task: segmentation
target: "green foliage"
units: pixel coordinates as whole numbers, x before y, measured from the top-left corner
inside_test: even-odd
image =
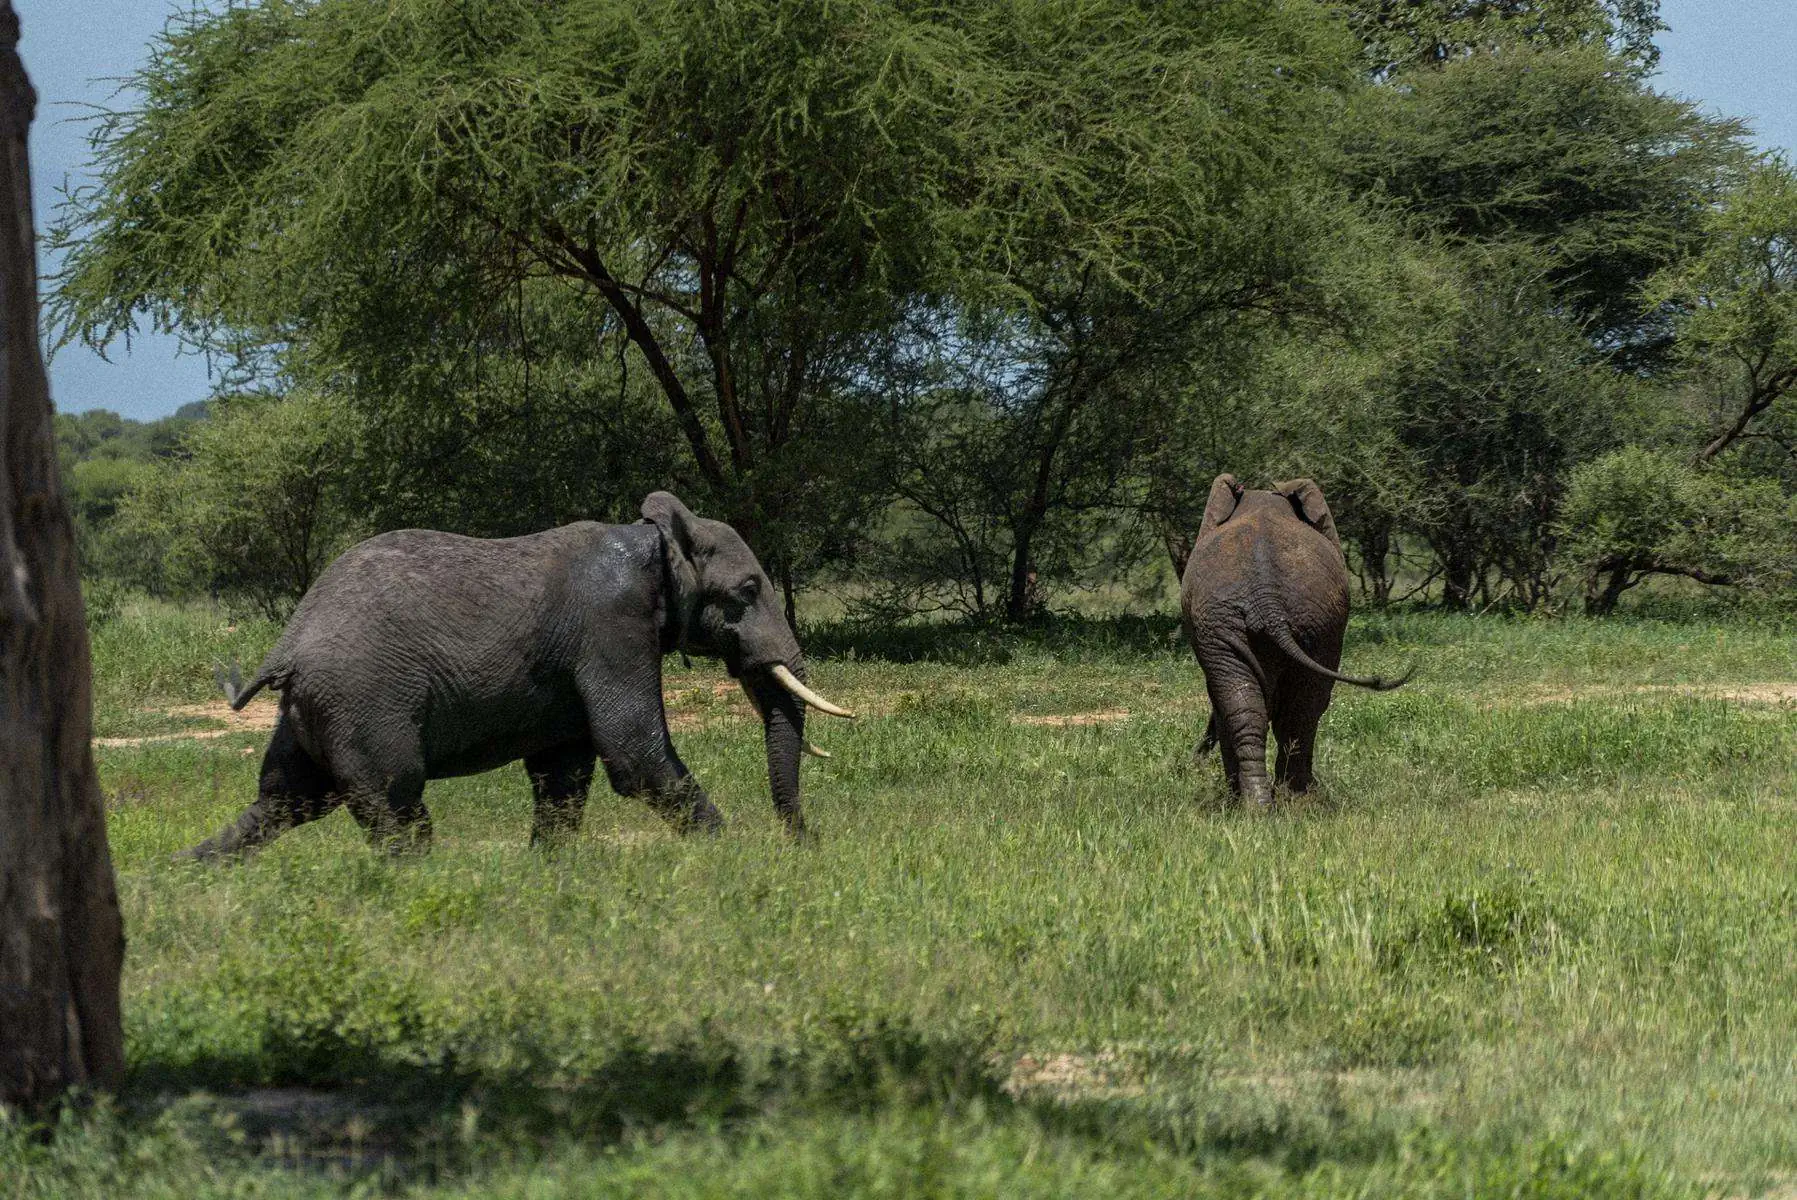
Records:
[[[841,553],[887,498],[858,438],[871,414],[859,404],[869,347],[926,304],[1012,335],[1014,389],[992,401],[1014,418],[1013,538],[1020,580],[1055,493],[1067,427],[1109,404],[1098,394],[1137,359],[1172,354],[1197,321],[1244,309],[1277,310],[1291,259],[1315,225],[1294,218],[1312,158],[1306,132],[1352,77],[1350,49],[1323,12],[1306,3],[1208,5],[1168,14],[1154,7],[986,3],[957,9],[779,0],[746,5],[450,4],[421,0],[385,12],[350,3],[274,3],[179,21],[142,79],[143,108],[102,118],[96,133],[103,184],[75,200],[55,235],[71,250],[57,303],[64,330],[100,343],[143,316],[216,348],[285,346],[296,378],[327,391],[351,383],[361,408],[387,407],[406,394],[441,412],[473,388],[417,368],[447,345],[498,348],[514,376],[531,361],[504,312],[547,303],[661,390],[668,419],[644,426],[644,442],[678,429],[704,501],[754,535],[778,575]]]
[[[353,505],[351,487],[357,476],[355,415],[339,402],[303,392],[286,398],[248,395],[215,402],[214,415],[187,435],[184,461],[161,465],[124,503],[117,524],[118,538],[162,549],[142,582],[155,590],[186,594],[208,590],[277,620],[285,616],[331,559],[368,531],[364,514]]]
[[[924,283],[950,236],[986,229],[961,211],[984,139],[1004,140],[1002,77],[965,22],[913,6],[785,0],[743,5],[489,2],[475,6],[422,0],[379,10],[357,3],[272,3],[179,21],[142,78],[143,108],[103,119],[97,132],[102,186],[76,201],[56,236],[72,247],[58,302],[65,327],[102,342],[143,315],[205,343],[302,344],[311,381],[352,373],[379,399],[385,378],[447,345],[467,346],[500,301],[533,279],[557,279],[581,306],[588,336],[629,351],[659,387],[697,475],[726,516],[769,533],[778,567],[784,518],[799,520],[813,486],[804,470],[826,453],[803,448],[815,431],[812,404],[853,368],[855,346]]]
[[[1392,87],[1371,88],[1361,96],[1360,125],[1349,138],[1357,189],[1388,197],[1463,252],[1493,245],[1523,247],[1541,257],[1555,302],[1570,308],[1596,349],[1634,367],[1663,361],[1670,342],[1666,310],[1642,306],[1638,291],[1652,275],[1701,247],[1714,207],[1742,178],[1751,159],[1742,122],[1704,116],[1690,103],[1656,92],[1598,49],[1540,49],[1514,45],[1501,53],[1470,56]]]
[[[97,580],[119,581],[144,577],[161,551],[161,546],[148,546],[119,537],[114,522],[123,500],[153,476],[156,464],[179,455],[181,439],[196,421],[204,420],[206,405],[188,404],[174,415],[151,422],[132,421],[104,409],[75,414],[57,413],[54,419],[60,478],[76,531],[77,549],[89,591]],[[108,606],[103,602],[97,609],[90,596],[90,621]]]
[[[1631,446],[1581,465],[1574,472],[1560,519],[1566,535],[1562,553],[1585,576],[1587,611],[1609,613],[1622,593],[1650,575],[1681,575],[1704,583],[1787,589],[1797,575],[1797,551],[1790,534],[1797,517],[1797,497],[1787,497],[1775,480],[1737,476],[1693,465],[1668,454]]]
[[[94,124],[99,183],[67,204],[52,236],[69,253],[54,303],[60,334],[100,344],[146,320],[342,410],[336,459],[356,466],[324,490],[365,531],[414,524],[502,536],[583,518],[629,520],[642,493],[667,485],[744,532],[785,590],[835,583],[864,617],[943,611],[1020,623],[1089,589],[1143,599],[1165,593],[1156,546],[1178,564],[1211,475],[1320,480],[1370,594],[1551,608],[1563,599],[1559,509],[1573,467],[1626,444],[1673,452],[1707,426],[1706,460],[1730,450],[1732,471],[1797,491],[1797,426],[1775,401],[1797,376],[1789,320],[1790,171],[1753,157],[1740,122],[1709,117],[1648,85],[1659,18],[1654,0],[1408,0],[1362,4],[982,1],[948,8],[907,2],[531,0],[273,0],[177,17],[136,84],[144,103]],[[315,557],[286,549],[277,587],[268,545],[246,532],[174,545],[177,502],[129,523],[111,516],[123,494],[174,497],[181,472],[96,464],[77,479],[98,571],[168,591],[217,586],[277,612]]]
[[[356,502],[374,530],[421,526],[489,537],[518,535],[579,520],[634,521],[643,496],[674,481],[684,490],[691,481],[682,473],[678,432],[648,374],[594,338],[588,313],[563,284],[536,280],[482,318],[472,355],[421,353],[370,380],[359,377],[330,383],[360,418],[352,424],[361,471],[351,482]]]
[[[1660,56],[1653,36],[1667,27],[1659,16],[1659,0],[1373,0],[1348,6],[1348,22],[1361,37],[1375,75],[1411,74],[1422,68],[1442,65],[1482,51],[1530,45],[1561,46],[1573,45],[1617,51],[1637,73],[1652,69]]]
[[[1470,279],[1454,313],[1392,361],[1376,386],[1389,400],[1398,478],[1393,489],[1404,499],[1397,521],[1430,543],[1442,572],[1445,604],[1464,608],[1476,598],[1489,605],[1499,579],[1531,608],[1551,591],[1552,528],[1571,468],[1628,435],[1626,384],[1606,369],[1587,364],[1583,340],[1542,298],[1524,262],[1497,266],[1486,277]]]
[[[1670,265],[1651,282],[1650,298],[1680,310],[1680,351],[1684,364],[1708,383],[1713,394],[1704,414],[1710,435],[1699,457],[1708,461],[1731,449],[1755,452],[1760,465],[1791,479],[1797,447],[1792,415],[1774,407],[1797,383],[1797,174],[1783,159],[1771,158],[1760,164],[1737,191],[1707,215],[1700,250],[1686,260]]]

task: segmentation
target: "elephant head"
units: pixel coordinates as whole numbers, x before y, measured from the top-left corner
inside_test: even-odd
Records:
[[[796,637],[783,612],[780,595],[745,541],[727,523],[697,517],[672,493],[656,492],[644,499],[641,512],[660,531],[666,572],[662,628],[672,640],[666,649],[683,648],[722,659],[731,675],[740,682],[763,722],[770,785],[775,805],[790,831],[801,833],[799,758],[802,749],[827,758],[804,740],[805,707],[850,719],[854,714],[822,697],[805,685],[806,665]]]
[[[1270,492],[1285,499],[1290,505],[1295,516],[1324,536],[1340,551],[1340,541],[1332,515],[1319,485],[1306,477],[1274,484]],[[1233,475],[1225,473],[1216,477],[1211,487],[1196,540],[1204,538],[1232,517],[1248,492]]]

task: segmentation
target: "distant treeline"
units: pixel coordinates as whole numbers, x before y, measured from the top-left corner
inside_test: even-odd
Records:
[[[642,494],[664,486],[743,530],[786,591],[836,585],[869,617],[943,610],[1021,622],[1072,590],[1141,579],[1180,562],[1213,475],[1321,481],[1368,599],[1486,608],[1607,611],[1655,576],[1779,604],[1797,587],[1797,174],[1733,121],[1656,90],[1654,0],[1417,0],[925,5],[874,0],[579,0],[374,6],[287,0],[180,16],[136,83],[143,103],[96,121],[99,184],[66,204],[50,236],[68,253],[51,312],[61,336],[99,344],[146,321],[225,358],[253,385],[127,468],[80,455],[72,473],[90,570],[167,594],[208,591],[279,615],[344,544],[378,529],[416,524],[500,536],[581,518],[630,519]]]
[[[148,482],[158,463],[172,463],[188,458],[184,443],[188,431],[208,414],[207,401],[185,404],[169,417],[141,423],[107,410],[54,414],[54,432],[60,474],[76,528],[77,545],[85,576],[91,578],[142,579],[145,565],[133,561],[119,541],[118,510]]]

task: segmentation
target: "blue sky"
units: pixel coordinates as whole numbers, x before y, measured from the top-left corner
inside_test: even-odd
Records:
[[[107,104],[117,86],[109,81],[135,71],[170,12],[190,7],[190,0],[12,0],[22,24],[21,54],[41,98],[31,148],[38,222],[46,225],[64,182],[79,183],[88,153],[82,126],[71,122],[86,104]],[[1662,14],[1673,30],[1660,38],[1663,55],[1657,86],[1717,112],[1747,118],[1763,146],[1797,152],[1797,0],[1662,0]],[[66,347],[51,363],[52,394],[59,410],[110,408],[141,420],[166,415],[188,401],[205,398],[212,385],[203,359],[179,352],[173,339],[140,334],[128,353],[122,344],[112,347],[107,361],[81,347]]]

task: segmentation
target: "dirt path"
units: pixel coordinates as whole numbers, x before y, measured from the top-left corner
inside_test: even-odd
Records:
[[[1698,699],[1713,699],[1745,704],[1766,705],[1797,704],[1797,681],[1779,682],[1706,684],[1697,683],[1618,685],[1601,684],[1520,692],[1481,706],[1494,707],[1503,705],[1528,707],[1571,702],[1601,697],[1612,698],[1622,695],[1658,696],[1680,696]]]
[[[1132,714],[1125,708],[1081,713],[1044,715],[1028,714],[1013,714],[1010,719],[1013,724],[1050,727],[1086,726],[1116,723],[1129,720]]]
[[[126,747],[180,740],[211,740],[242,732],[266,732],[274,728],[278,714],[278,705],[274,699],[255,699],[241,711],[235,711],[222,699],[198,704],[180,705],[147,711],[171,718],[220,722],[223,727],[181,730],[168,733],[140,736],[95,738],[92,743],[97,747]]]
[[[224,699],[143,710],[145,714],[175,719],[219,722],[219,727],[179,730],[157,734],[94,738],[93,745],[104,748],[129,747],[183,740],[207,741],[245,732],[266,733],[274,728],[279,714],[278,699],[260,696],[252,700],[242,711],[233,711]],[[671,729],[693,729],[712,719],[755,719],[739,686],[732,682],[670,691],[664,697]]]

